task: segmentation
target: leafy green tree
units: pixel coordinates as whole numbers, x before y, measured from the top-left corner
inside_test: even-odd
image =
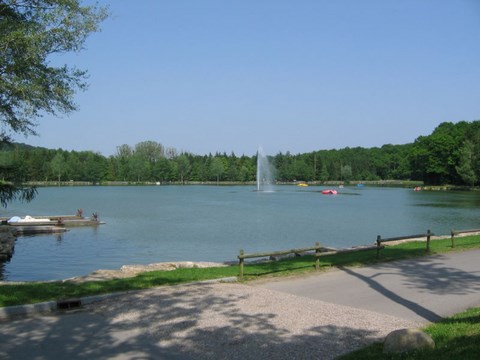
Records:
[[[35,134],[36,119],[45,113],[55,115],[68,113],[76,109],[73,99],[75,92],[86,88],[86,72],[66,65],[53,67],[51,60],[53,55],[80,51],[88,35],[99,30],[99,25],[107,16],[107,9],[95,6],[82,6],[79,0],[2,0],[0,6],[0,143],[10,141],[12,132],[27,135]],[[16,182],[0,182],[0,203],[4,206],[12,199],[18,198],[29,201],[35,194],[35,190]]]
[[[133,156],[133,150],[128,144],[124,144],[117,147],[117,151],[115,157],[117,163],[119,180],[125,181],[130,180],[130,167],[129,163]]]
[[[107,17],[106,9],[95,6],[82,6],[79,0],[32,0],[28,1],[4,0],[0,4],[0,44],[0,103],[1,137],[4,141],[10,131],[27,135],[35,134],[35,119],[45,113],[56,115],[60,113],[67,113],[76,109],[73,99],[75,92],[86,88],[86,72],[66,65],[55,67],[51,61],[52,55],[80,51],[88,35],[99,30],[99,23]]]
[[[160,160],[156,162],[152,171],[153,175],[155,179],[161,182],[166,182],[172,180],[173,180],[172,175],[172,162],[169,160],[165,158],[161,158]]]
[[[322,162],[320,176],[320,180],[323,181],[327,181],[329,178],[328,170],[327,167],[326,162]]]
[[[210,164],[210,173],[214,176],[216,177],[217,185],[218,185],[220,177],[222,176],[225,171],[224,164],[222,160],[218,157],[214,157],[216,158],[213,158]]]
[[[424,182],[434,184],[451,183],[455,183],[458,175],[455,167],[458,163],[458,149],[462,146],[468,126],[467,122],[460,122],[456,124],[448,122],[444,122],[437,127],[430,136],[422,136],[416,139],[412,151],[412,166],[414,170],[414,174],[417,178],[421,178]]]
[[[129,167],[129,173],[132,178],[130,180],[141,181],[145,181],[149,180],[150,173],[149,169],[149,165],[148,161],[141,156],[135,154],[130,158],[128,163]]]
[[[184,184],[186,178],[190,172],[191,170],[191,166],[190,161],[187,155],[183,153],[175,159],[176,168],[178,176],[182,184]]]
[[[475,163],[474,154],[474,145],[470,140],[466,140],[462,148],[460,149],[459,164],[456,168],[456,170],[459,175],[465,183],[474,186],[477,179],[473,165]]]
[[[135,155],[140,157],[144,159],[152,165],[156,163],[159,159],[165,157],[165,151],[163,145],[157,142],[153,141],[144,141],[135,145]]]
[[[352,167],[349,165],[345,165],[341,167],[341,174],[342,180],[349,181],[352,179]]]
[[[242,182],[246,182],[250,180],[251,180],[251,175],[250,177],[251,172],[247,165],[242,165],[239,171],[239,176],[238,180]]]
[[[107,159],[100,154],[91,151],[87,151],[84,155],[85,156],[84,165],[84,180],[96,183],[97,182],[101,182],[104,178],[107,171],[108,166]]]
[[[26,187],[22,186],[24,175],[19,164],[15,163],[13,152],[9,152],[3,152],[0,158],[0,206],[6,207],[8,203],[15,200],[26,201],[30,201],[36,194],[36,189],[31,187]]]
[[[55,155],[55,156],[50,163],[50,167],[53,174],[58,178],[58,182],[62,181],[61,180],[61,178],[66,172],[66,162],[64,157],[62,153],[60,152]]]

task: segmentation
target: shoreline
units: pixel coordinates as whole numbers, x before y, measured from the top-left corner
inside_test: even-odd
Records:
[[[196,268],[225,267],[238,265],[238,261],[211,262],[205,261],[170,261],[168,262],[161,262],[148,264],[144,265],[140,264],[131,264],[123,265],[118,269],[98,269],[88,274],[76,276],[64,279],[57,280],[29,281],[0,281],[0,285],[30,284],[35,283],[69,282],[76,283],[81,283],[89,281],[104,281],[116,279],[122,279],[134,277],[142,273],[154,271],[172,271],[184,268]],[[279,256],[272,258],[266,257],[250,261],[245,264],[254,264],[278,261],[292,256]],[[402,243],[418,241],[421,242],[426,242],[426,238],[421,238],[403,239],[386,243],[385,246],[394,246]],[[449,239],[450,235],[431,236],[431,241]],[[474,235],[480,235],[480,231],[471,233],[459,233],[456,237],[462,237]],[[363,246],[354,246],[342,249],[354,249],[364,247]],[[311,255],[315,253],[309,252],[303,255]]]

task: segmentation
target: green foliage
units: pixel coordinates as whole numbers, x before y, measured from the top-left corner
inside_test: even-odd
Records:
[[[443,123],[429,136],[420,136],[413,144],[397,145],[386,144],[379,148],[347,148],[336,150],[322,150],[309,153],[293,155],[288,152],[269,157],[274,169],[274,177],[278,182],[305,181],[358,181],[379,180],[424,181],[427,185],[444,184],[473,186],[480,178],[480,120],[469,123],[463,121],[457,124]],[[249,157],[244,155],[239,157],[234,154],[219,153],[206,155],[195,155],[187,153],[179,153],[173,148],[167,148],[154,141],[144,141],[132,147],[126,144],[118,146],[116,155],[107,158],[97,153],[86,151],[82,152],[41,149],[18,144],[12,148],[0,148],[0,165],[8,160],[17,167],[17,172],[25,181],[43,181],[61,178],[67,180],[99,182],[106,181],[149,182],[208,182],[212,181],[249,182],[256,181],[256,156]],[[59,156],[64,158],[64,164],[58,165]]]
[[[444,184],[457,184],[461,181],[455,168],[459,163],[459,156],[458,149],[462,148],[463,141],[468,140],[467,131],[479,126],[475,123],[460,122],[456,124],[446,122],[439,125],[430,136],[420,136],[415,142],[413,147],[411,156],[414,179],[422,180],[426,183],[435,185]],[[479,133],[477,130],[475,135]],[[476,146],[480,146],[477,142]]]
[[[54,115],[69,113],[77,108],[73,100],[75,92],[86,89],[86,72],[67,65],[57,66],[52,65],[53,56],[64,53],[80,51],[88,35],[99,30],[99,23],[107,17],[107,9],[94,6],[82,6],[79,0],[32,0],[28,1],[10,0],[2,0],[0,6],[0,144],[9,143],[12,132],[27,135],[35,134],[36,119],[46,113]],[[35,189],[22,186],[22,180],[31,179],[40,172],[46,173],[48,169],[40,169],[42,162],[33,163],[31,168],[27,166],[27,159],[15,157],[1,169],[15,175],[13,181],[1,181],[0,186],[0,205],[5,206],[14,199],[29,201],[35,196]],[[50,166],[59,179],[68,171],[59,154]]]
[[[216,157],[212,159],[212,161],[210,163],[210,173],[216,177],[217,184],[219,182],[220,178],[223,174],[225,171],[224,164],[222,160],[220,158]]]
[[[458,174],[465,183],[469,185],[473,186],[477,180],[477,176],[475,172],[475,165],[474,144],[469,140],[465,140],[463,147],[459,151],[459,165],[455,167]]]
[[[0,180],[0,205],[5,207],[11,202],[15,200],[26,201],[30,201],[34,198],[37,193],[36,187],[26,187],[18,186],[13,183]]]
[[[95,6],[81,6],[79,0],[33,0],[29,1],[5,0],[0,3],[0,41],[0,117],[1,127],[0,138],[6,140],[10,131],[27,135],[35,133],[35,119],[43,113],[55,114],[71,112],[76,109],[73,99],[75,92],[86,88],[86,72],[66,65],[54,67],[51,63],[52,55],[80,51],[89,34],[99,30],[99,23],[107,17],[106,10]]]

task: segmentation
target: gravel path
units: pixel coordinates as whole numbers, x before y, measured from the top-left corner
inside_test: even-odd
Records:
[[[0,359],[30,358],[35,359],[209,359],[333,359],[339,355],[380,340],[392,330],[407,327],[418,327],[416,323],[372,312],[237,283],[219,283],[215,284],[196,284],[157,288],[128,294],[94,303],[75,313],[23,318],[2,323],[0,327],[0,336],[3,340],[0,346]]]

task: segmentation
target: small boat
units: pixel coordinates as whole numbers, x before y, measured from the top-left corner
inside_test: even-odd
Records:
[[[15,216],[11,218],[6,221],[8,225],[19,226],[44,226],[56,224],[49,219],[35,218],[31,216],[28,215],[23,218],[21,218],[17,216]]]
[[[414,191],[421,191],[421,187],[416,187],[415,186]]]
[[[305,183],[300,183],[298,184],[297,185],[297,186],[302,187],[308,187],[309,185]]]
[[[337,191],[332,189],[328,189],[326,190],[322,190],[321,193],[325,195],[336,195],[337,193]]]

